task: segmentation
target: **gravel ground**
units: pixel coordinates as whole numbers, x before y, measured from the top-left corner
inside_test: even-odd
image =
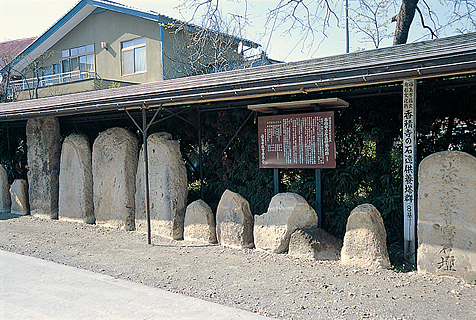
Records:
[[[33,217],[0,214],[0,249],[40,258],[66,265],[84,269],[194,297],[282,319],[476,319],[476,286],[454,278],[420,275],[415,272],[399,273],[389,270],[369,270],[343,266],[337,261],[316,261],[297,259],[284,254],[277,255],[255,250],[241,250],[189,241],[175,241],[156,236],[152,237],[152,245],[147,245],[147,236],[141,233],[57,220],[41,220]]]

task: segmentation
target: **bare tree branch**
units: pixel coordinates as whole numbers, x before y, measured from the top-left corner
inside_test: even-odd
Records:
[[[360,42],[371,42],[374,47],[380,47],[383,40],[394,37],[394,44],[407,43],[410,28],[416,12],[419,16],[422,28],[429,31],[429,35],[433,38],[438,37],[440,32],[452,28],[451,32],[467,32],[476,30],[476,0],[441,0],[437,1],[419,0],[353,0],[350,6],[353,15],[351,19],[354,29],[361,35]],[[341,15],[342,0],[270,0],[263,26],[266,48],[271,46],[271,40],[279,31],[281,35],[295,35],[299,32],[301,49],[308,48],[314,51],[321,41],[327,37],[334,22],[338,26]],[[220,9],[221,0],[183,0],[193,11],[194,18],[199,16],[218,23],[217,14]],[[235,3],[244,3],[247,10],[248,0],[234,0]],[[397,22],[393,32],[390,28],[390,22]],[[249,15],[245,14],[242,22],[247,21]],[[357,8],[352,7],[358,2]],[[211,22],[206,26],[214,24]]]
[[[425,24],[424,17],[421,11],[417,5],[416,10],[420,16],[422,27],[429,30],[432,36],[432,40],[434,38],[438,38],[438,37],[433,30],[433,29]]]

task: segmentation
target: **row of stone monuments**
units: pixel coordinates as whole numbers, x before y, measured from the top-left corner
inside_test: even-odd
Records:
[[[267,212],[260,216],[253,217],[249,211],[249,205],[242,197],[227,190],[223,195],[216,212],[218,242],[225,245],[259,248],[279,253],[288,251],[290,254],[322,260],[337,258],[340,254],[341,262],[347,265],[371,268],[386,268],[390,266],[386,245],[386,233],[381,215],[373,205],[368,204],[360,205],[352,211],[348,219],[342,248],[340,251],[338,241],[321,229],[317,229],[317,217],[314,211],[303,198],[295,194],[277,194],[271,201]],[[476,158],[466,153],[457,151],[445,151],[428,156],[420,163],[419,172],[417,237],[418,235],[417,264],[418,272],[452,276],[468,281],[476,281]]]
[[[20,214],[30,214],[42,218],[61,219],[114,226],[130,230],[145,230],[146,226],[143,166],[138,166],[138,162],[142,163],[143,151],[139,155],[137,140],[135,136],[123,128],[111,128],[99,134],[94,143],[91,151],[88,137],[82,134],[74,134],[67,137],[61,146],[58,120],[53,117],[28,120],[26,129],[27,133],[28,161],[28,190],[23,197],[25,210],[14,212]],[[178,239],[183,238],[183,222],[187,198],[187,178],[185,165],[181,157],[178,141],[173,141],[169,133],[155,133],[148,138],[149,161],[150,208],[153,232]],[[8,182],[5,173],[6,188],[8,191]],[[11,188],[12,192],[16,190],[13,184]],[[22,181],[22,185],[26,187],[26,181]]]
[[[317,214],[301,196],[291,193],[277,194],[271,201],[266,213],[256,217],[251,213],[248,202],[241,196],[228,190],[222,195],[215,216],[207,204],[200,199],[187,207],[187,176],[178,141],[173,141],[169,133],[154,133],[148,139],[151,228],[153,233],[175,239],[194,238],[233,247],[263,249],[278,253],[287,252],[292,255],[316,259],[340,259],[345,264],[366,267],[390,267],[386,246],[386,234],[381,215],[373,205],[362,205],[354,209],[349,217],[343,243],[317,227]],[[59,126],[56,118],[29,119],[27,126],[28,172],[29,189],[25,196],[24,209],[29,207],[32,215],[109,225],[132,230],[146,231],[143,151],[138,152],[137,138],[125,129],[111,128],[100,134],[94,142],[92,151],[85,135],[70,135],[60,145]],[[476,177],[476,159],[468,154],[457,152],[442,152],[430,156],[422,161],[419,168],[418,271],[451,275],[469,280],[476,279],[476,200],[474,189]],[[12,184],[10,200],[19,203],[20,188],[26,189],[26,181]]]
[[[250,211],[248,202],[238,194],[227,190],[223,194],[217,208],[216,217],[216,239],[221,245],[242,248],[255,248],[277,253],[286,253],[301,258],[320,260],[340,260],[347,265],[370,268],[386,268],[390,266],[386,245],[386,233],[382,218],[377,209],[372,204],[364,204],[357,207],[350,214],[343,243],[318,227],[318,218],[314,209],[299,195],[292,193],[281,193],[274,196],[271,200],[267,212],[259,216],[253,216]],[[189,209],[197,210],[196,207],[201,207],[205,211],[212,213],[209,207],[200,200],[189,205],[185,218],[185,236],[197,237],[197,233],[189,231],[190,225],[188,221]],[[208,239],[215,239],[215,224],[211,223],[208,229]],[[201,223],[205,225],[207,220],[202,219]],[[206,238],[204,234],[200,238]]]

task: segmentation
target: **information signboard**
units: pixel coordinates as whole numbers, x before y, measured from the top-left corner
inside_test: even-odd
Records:
[[[313,168],[318,169],[331,168],[335,168],[335,147],[334,124],[334,111],[320,112],[301,114],[267,116],[258,118],[259,154],[260,159],[259,164],[259,168]]]

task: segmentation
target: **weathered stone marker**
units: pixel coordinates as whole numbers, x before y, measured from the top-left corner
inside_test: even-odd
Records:
[[[128,230],[134,230],[135,226],[135,207],[134,203],[135,193],[135,176],[137,168],[137,151],[138,147],[136,138],[128,131],[122,128],[111,128],[101,133],[96,139],[93,145],[92,160],[93,182],[93,192],[94,210],[97,224],[104,224],[119,227]]]
[[[346,227],[346,231],[343,242],[343,247],[341,253],[341,262],[347,265],[368,268],[386,268],[390,267],[390,263],[386,245],[386,232],[380,212],[372,204],[362,204],[355,208],[351,213],[348,219]]]
[[[80,134],[74,134],[67,137],[63,142],[61,156],[59,182],[59,215],[60,219],[76,221],[88,223],[95,223],[93,204],[93,187],[91,162],[92,158],[90,146],[87,136]]]
[[[430,155],[421,162],[419,168],[418,215],[418,254],[417,265],[419,273],[430,273],[440,275],[450,275],[467,281],[476,279],[476,158],[469,154],[457,151],[445,151]]]
[[[337,239],[322,229],[315,227],[314,228],[298,229],[292,233],[289,245],[289,250],[288,254],[292,256],[305,259],[324,260],[339,260],[342,247],[342,240]]]
[[[38,217],[56,219],[58,218],[58,203],[59,181],[60,157],[61,148],[59,123],[57,117],[47,117],[43,118],[28,119],[26,127],[27,145],[28,150],[27,154],[28,170],[29,197],[31,214]]]
[[[184,238],[187,239],[188,238],[205,240],[211,243],[217,243],[216,229],[216,225],[214,216],[212,211],[209,205],[200,199],[193,202],[187,206],[185,217],[184,228]]]
[[[185,165],[181,155],[179,141],[173,140],[171,134],[162,132],[150,135],[147,140],[148,148],[149,192],[150,200],[151,232],[178,240],[183,239],[184,219],[186,207],[188,187],[187,175]],[[147,231],[147,226],[145,202],[144,181],[143,150],[140,151],[139,164],[136,177],[136,193],[135,197],[136,209],[136,225],[138,230]]]
[[[316,212],[307,202],[302,196],[294,193],[281,193],[274,196],[269,204],[268,211],[260,216],[255,216],[254,237],[256,247],[260,249],[270,250],[277,253],[288,252],[291,235],[297,228],[308,228],[317,227],[318,219]]]
[[[11,198],[11,213],[22,215],[30,215],[30,209],[28,195],[28,184],[26,180],[22,179],[16,179],[11,186],[10,190]]]
[[[217,235],[218,241],[221,245],[238,248],[254,248],[253,229],[253,217],[250,210],[248,201],[240,195],[229,190],[225,190],[221,198],[217,208],[216,218],[217,230]]]
[[[8,181],[8,176],[7,172],[4,167],[0,165],[0,212],[10,212],[11,208],[11,199],[10,190],[9,192],[10,187]]]

